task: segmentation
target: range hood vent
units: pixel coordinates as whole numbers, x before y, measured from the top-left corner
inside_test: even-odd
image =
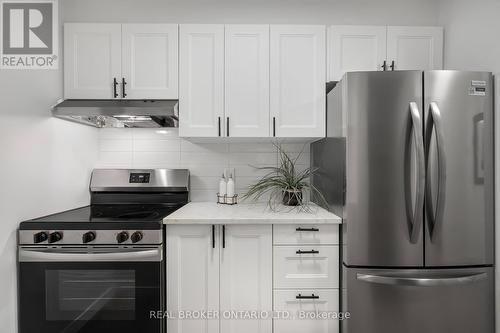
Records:
[[[61,100],[52,109],[53,116],[75,122],[100,128],[147,128],[178,127],[178,100]]]

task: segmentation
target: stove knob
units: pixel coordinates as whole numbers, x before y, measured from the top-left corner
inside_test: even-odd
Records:
[[[35,244],[44,242],[48,240],[49,236],[47,232],[39,232],[34,235],[34,242]]]
[[[95,240],[96,238],[96,233],[91,231],[84,234],[83,233],[82,239],[83,243],[89,243]]]
[[[63,236],[61,232],[54,232],[49,235],[49,239],[48,242],[50,243],[54,243],[58,242],[63,239]]]
[[[131,239],[132,243],[136,243],[142,240],[143,238],[143,233],[139,231],[136,232],[135,232],[131,235]]]
[[[126,242],[129,238],[129,236],[128,232],[124,231],[119,233],[118,234],[116,238],[118,243],[122,243]]]

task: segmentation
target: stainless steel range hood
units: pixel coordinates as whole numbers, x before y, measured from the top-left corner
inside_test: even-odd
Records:
[[[111,127],[124,128],[148,128],[171,127],[178,127],[178,100],[61,100],[52,109],[53,116],[64,119],[100,128],[107,128]]]

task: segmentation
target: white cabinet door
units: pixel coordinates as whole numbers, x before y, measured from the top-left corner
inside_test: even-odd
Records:
[[[179,133],[181,137],[216,137],[222,135],[222,123],[224,115],[224,25],[180,25],[180,61],[179,84]]]
[[[274,265],[273,269],[274,281],[274,288],[339,288],[339,251],[338,246],[326,246],[322,245],[318,246],[301,245],[299,246],[274,246]]]
[[[123,78],[126,82],[125,93],[122,97],[128,99],[178,99],[178,25],[174,24],[125,24],[122,28],[122,40]]]
[[[443,29],[440,27],[392,27],[388,27],[387,40],[387,58],[389,64],[394,60],[395,70],[438,70],[443,69]]]
[[[112,99],[121,97],[118,85],[115,87],[114,80],[121,81],[121,24],[83,24],[73,23],[64,25],[64,95],[65,99]]]
[[[386,60],[386,48],[387,50],[386,40],[387,28],[384,26],[331,26],[329,30],[328,63],[329,61],[329,81],[339,81],[346,72],[359,71],[374,71],[383,70],[384,63]]]
[[[221,252],[221,274],[220,279],[221,291],[221,313],[228,311],[266,311],[272,311],[272,225],[257,226],[253,225],[231,225],[225,227],[225,245]],[[222,318],[221,323],[221,333],[272,333],[272,322],[271,318],[262,320],[244,318],[228,319]]]
[[[219,252],[218,239],[212,239],[218,237],[217,226],[214,231],[212,225],[169,225],[166,230],[167,276],[167,309],[175,316],[181,311],[219,311]],[[174,333],[219,333],[219,319],[214,319],[167,319],[167,331]]]
[[[338,290],[328,290],[303,289],[299,290],[278,290],[274,291],[274,311],[285,311],[300,317],[293,320],[287,319],[274,321],[274,333],[335,333],[339,332],[339,321],[335,319],[319,319],[310,317],[311,316],[318,313],[321,315],[327,313],[331,314],[339,311],[339,294]],[[309,317],[301,318],[301,314],[308,315]]]
[[[270,136],[269,127],[269,25],[227,25],[225,29],[225,99],[226,135],[233,137],[266,137]]]
[[[271,122],[273,126],[273,135],[280,137],[323,137],[325,133],[326,109],[326,93],[325,89],[326,77],[326,27],[320,26],[272,25],[271,30],[271,72],[270,76],[271,84]]]

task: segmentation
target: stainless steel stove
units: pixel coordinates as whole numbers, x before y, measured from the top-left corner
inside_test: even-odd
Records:
[[[19,229],[19,333],[48,333],[61,332],[88,333],[92,332],[123,333],[133,332],[156,333],[164,331],[164,322],[150,316],[151,311],[164,311],[165,257],[163,243],[163,218],[187,203],[189,195],[189,170],[122,170],[98,169],[93,171],[90,185],[91,205],[44,217],[22,222]]]

